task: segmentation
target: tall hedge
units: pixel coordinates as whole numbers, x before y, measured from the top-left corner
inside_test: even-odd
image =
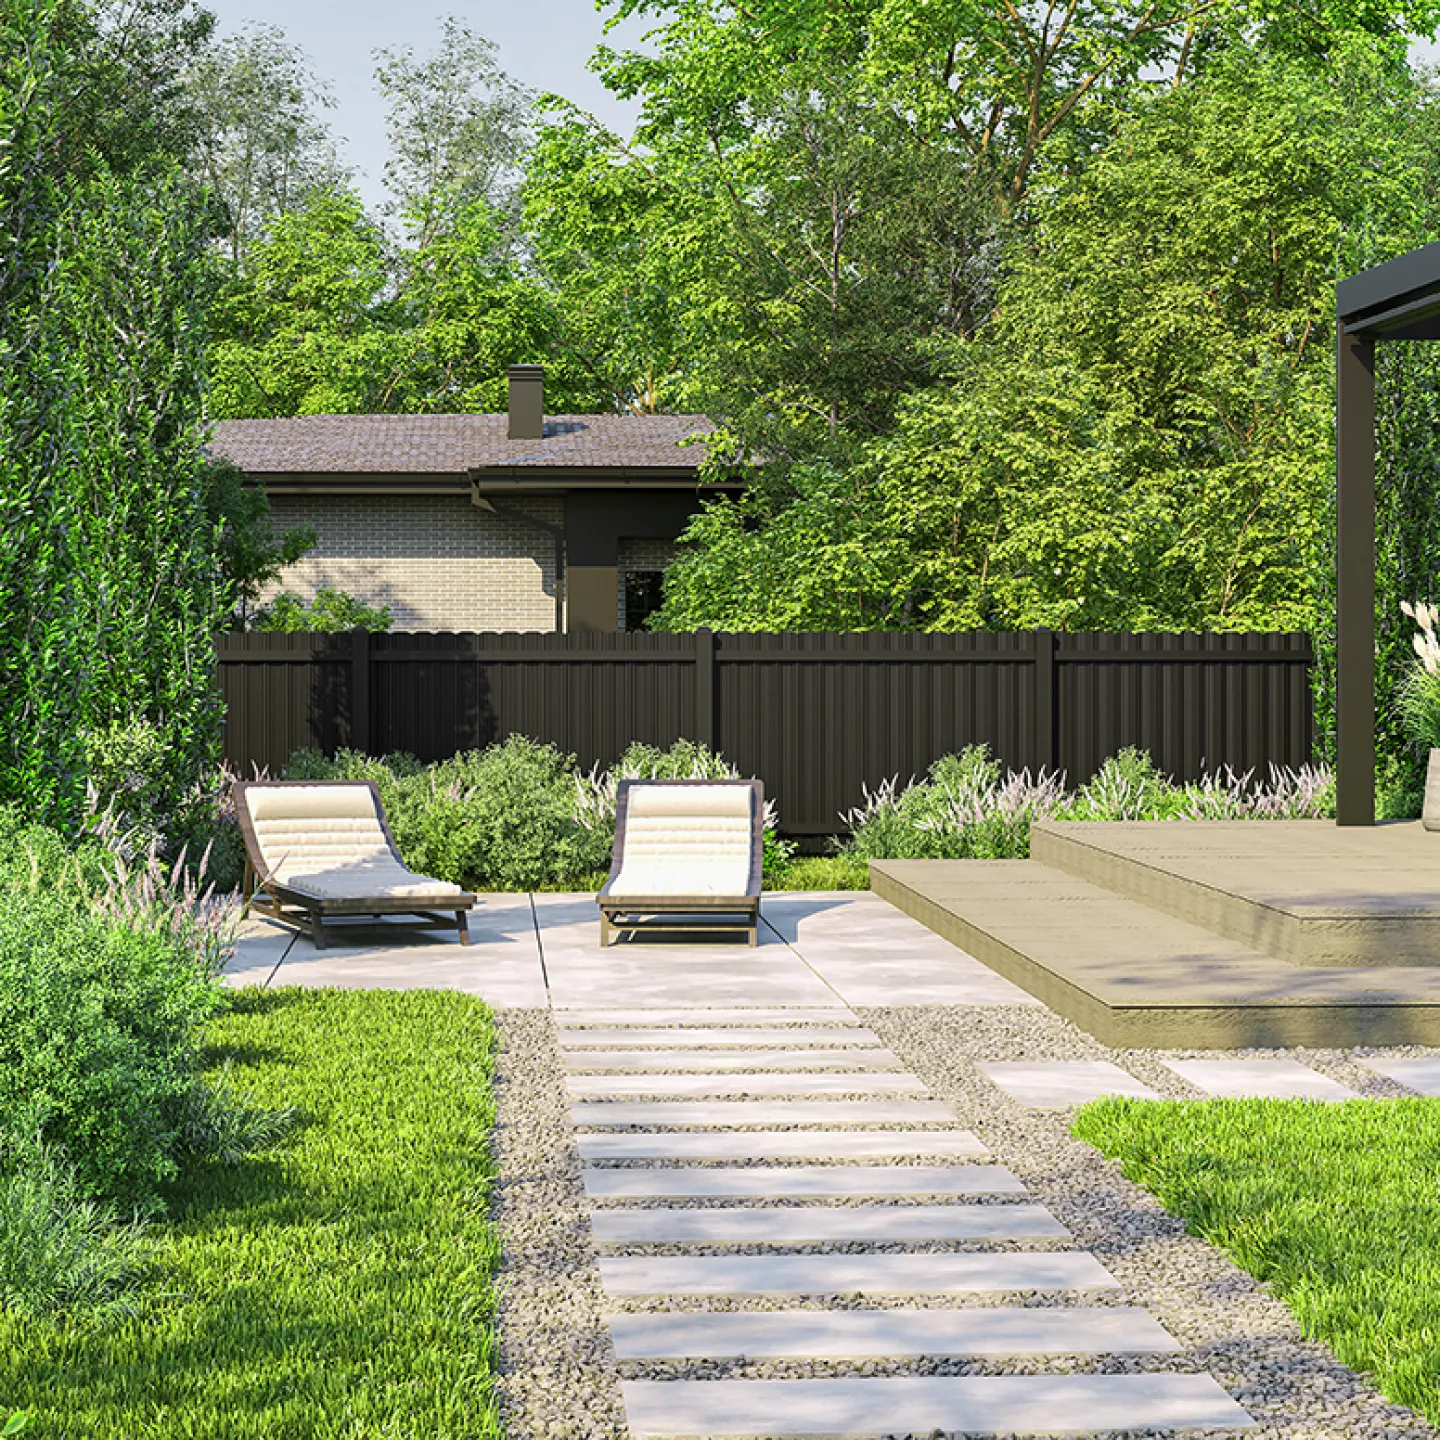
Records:
[[[219,750],[220,702],[213,683],[213,634],[222,604],[214,528],[205,518],[201,443],[203,334],[209,270],[201,199],[172,160],[157,154],[121,172],[91,146],[79,157],[75,147],[79,85],[94,57],[82,55],[74,5],[62,0],[16,0],[0,9],[0,536],[0,801],[18,801],[34,818],[72,830],[83,810],[87,737],[139,716],[158,725],[169,741],[166,787],[178,793]]]

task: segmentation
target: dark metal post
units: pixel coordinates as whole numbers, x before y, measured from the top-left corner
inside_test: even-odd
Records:
[[[701,627],[694,634],[696,666],[695,679],[695,741],[708,747],[713,751],[719,748],[716,741],[715,644],[714,634],[709,628]]]
[[[1056,744],[1058,721],[1055,675],[1056,638],[1053,631],[1043,628],[1034,632],[1035,677],[1034,682],[1035,727],[1034,750],[1036,768],[1055,769],[1057,765]]]
[[[1374,340],[1351,335],[1341,322],[1337,326],[1337,385],[1336,626],[1337,824],[1342,825],[1374,825],[1375,710],[1375,557]]]
[[[350,742],[352,747],[364,754],[370,754],[371,727],[370,722],[370,633],[362,628],[351,631],[351,711]]]

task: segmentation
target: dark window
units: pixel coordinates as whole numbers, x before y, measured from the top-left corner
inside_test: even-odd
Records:
[[[663,571],[633,570],[624,573],[626,630],[631,631],[642,630],[648,617],[661,607]]]

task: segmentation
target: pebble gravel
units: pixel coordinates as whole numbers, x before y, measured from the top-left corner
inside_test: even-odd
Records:
[[[992,1156],[947,1162],[1004,1164],[1026,1184],[1028,1200],[1044,1205],[1121,1283],[1120,1291],[933,1296],[603,1297],[554,1023],[548,1010],[499,1010],[495,1214],[504,1246],[499,1317],[499,1397],[510,1440],[628,1440],[619,1380],[706,1379],[790,1379],[839,1376],[1208,1372],[1252,1414],[1259,1428],[1200,1431],[1210,1440],[1428,1440],[1440,1431],[1384,1397],[1319,1343],[1305,1341],[1288,1309],[1211,1245],[1195,1237],[1092,1148],[1068,1135],[1069,1112],[1028,1109],[997,1088],[976,1068],[979,1061],[1107,1059],[1170,1098],[1198,1098],[1198,1092],[1159,1061],[1202,1052],[1111,1050],[1046,1009],[1029,1005],[858,1008],[855,1013],[938,1098],[956,1103],[959,1125],[976,1133]],[[1063,1308],[1084,1305],[1141,1305],[1187,1348],[1178,1354],[910,1359],[887,1361],[616,1361],[604,1319],[605,1311],[972,1308],[1016,1304]],[[1284,1053],[1370,1097],[1405,1094],[1404,1088],[1362,1066],[1363,1051],[1296,1050]],[[809,1253],[1038,1248],[1024,1241],[977,1246],[970,1241],[917,1246],[844,1243],[787,1247]],[[773,1253],[754,1244],[718,1247],[611,1245],[604,1254]],[[604,1202],[645,1208],[767,1203],[681,1199]],[[785,1165],[785,1161],[630,1161],[603,1162],[640,1168],[702,1164]],[[905,1204],[903,1197],[822,1202],[788,1198],[782,1203]],[[845,1164],[934,1164],[919,1157]],[[995,1197],[972,1197],[964,1203],[1006,1203]],[[1435,1053],[1413,1048],[1385,1055]]]

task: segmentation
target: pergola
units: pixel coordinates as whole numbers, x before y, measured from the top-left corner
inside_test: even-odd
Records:
[[[1337,824],[1371,826],[1374,822],[1375,700],[1375,489],[1374,366],[1376,343],[1388,340],[1440,340],[1440,244],[1436,242],[1339,282],[1337,289],[1337,673],[1336,683],[1337,765]]]

